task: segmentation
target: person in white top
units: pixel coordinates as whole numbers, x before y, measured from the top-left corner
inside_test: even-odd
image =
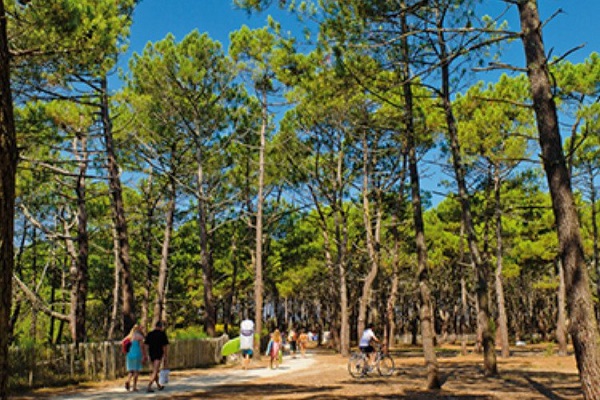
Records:
[[[253,355],[254,341],[254,321],[246,319],[241,322],[240,329],[240,348],[243,357],[242,366],[243,369],[247,369],[249,365],[251,359]]]
[[[379,339],[375,335],[373,331],[374,324],[369,323],[364,331],[362,335],[359,343],[359,347],[362,352],[366,354],[369,362],[369,365],[373,366],[374,356],[374,347],[372,346],[372,342],[376,342],[379,343]]]

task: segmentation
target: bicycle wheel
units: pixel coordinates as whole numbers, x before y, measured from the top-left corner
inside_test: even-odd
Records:
[[[352,353],[349,359],[348,364],[348,370],[351,376],[355,378],[358,378],[365,375],[366,361],[365,356],[361,353]]]
[[[390,376],[394,373],[395,369],[395,365],[394,361],[392,357],[388,355],[382,355],[380,359],[377,364],[377,368],[380,375],[383,376]]]

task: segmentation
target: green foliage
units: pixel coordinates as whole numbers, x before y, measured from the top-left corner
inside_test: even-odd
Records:
[[[168,335],[171,340],[175,340],[180,341],[196,339],[203,339],[208,337],[201,326],[187,326],[183,328],[177,328],[168,331]]]

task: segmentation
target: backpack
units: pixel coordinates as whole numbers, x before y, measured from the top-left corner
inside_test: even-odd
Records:
[[[127,354],[129,351],[131,347],[132,343],[130,338],[128,337],[126,337],[121,343],[122,352],[123,354]]]

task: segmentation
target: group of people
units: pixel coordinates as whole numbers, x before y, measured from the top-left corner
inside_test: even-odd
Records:
[[[165,388],[159,383],[159,374],[161,367],[161,363],[163,368],[167,368],[167,361],[169,340],[164,330],[164,325],[162,321],[158,321],[155,325],[155,328],[145,337],[142,330],[138,323],[134,326],[124,340],[128,339],[130,343],[127,353],[126,360],[126,367],[128,374],[125,384],[126,390],[138,391],[137,385],[140,372],[144,363],[150,360],[152,370],[147,388],[147,392],[154,392],[152,386],[154,382],[159,391]]]
[[[152,369],[147,389],[148,392],[154,392],[152,386],[154,382],[159,391],[165,388],[159,381],[160,367],[167,368],[167,361],[169,340],[164,330],[164,325],[162,321],[157,321],[154,329],[145,337],[141,328],[138,324],[134,325],[126,339],[130,342],[126,359],[126,366],[128,374],[125,386],[127,391],[131,390],[136,391],[140,372],[144,363],[150,360]],[[243,357],[242,368],[247,370],[255,347],[255,341],[254,322],[247,319],[241,322],[240,329],[240,350]],[[278,368],[281,361],[284,345],[284,336],[278,328],[271,333],[266,354],[270,359],[270,368]],[[311,339],[304,329],[299,330],[299,335],[292,327],[287,335],[287,341],[291,355],[294,359],[299,348],[301,356],[305,357],[308,344]],[[373,324],[368,324],[362,335],[359,344],[359,348],[368,355],[370,362],[374,353],[373,342],[379,342],[373,331]]]
[[[303,329],[299,330],[299,334],[292,328],[286,336],[279,329],[275,329],[270,335],[270,339],[267,345],[266,355],[270,360],[270,368],[278,368],[281,362],[286,338],[289,345],[290,353],[294,359],[298,350],[299,350],[302,357],[306,357],[306,350],[311,339],[308,333]],[[254,321],[246,319],[241,322],[240,329],[240,349],[242,356],[242,368],[247,369],[252,358],[255,345]]]

